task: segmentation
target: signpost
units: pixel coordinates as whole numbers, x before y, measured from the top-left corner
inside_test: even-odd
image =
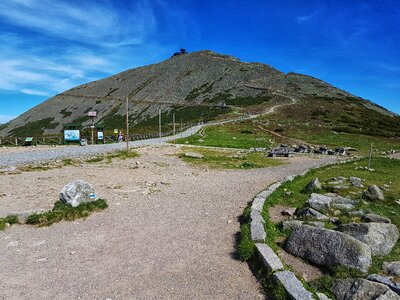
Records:
[[[88,113],[88,117],[90,117],[92,121],[91,130],[91,143],[93,146],[94,142],[94,128],[95,128],[94,123],[94,119],[97,115],[97,112],[95,111],[89,111]]]

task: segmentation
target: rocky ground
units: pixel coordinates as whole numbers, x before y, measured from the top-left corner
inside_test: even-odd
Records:
[[[83,179],[93,185],[99,197],[107,199],[109,206],[108,211],[94,214],[87,219],[70,222],[62,222],[46,228],[37,228],[26,225],[17,225],[0,232],[0,299],[161,299],[263,299],[259,285],[246,264],[235,259],[234,252],[235,238],[239,228],[238,217],[255,194],[270,184],[290,174],[336,159],[332,157],[300,157],[290,158],[290,164],[266,169],[240,170],[209,170],[188,165],[175,156],[179,148],[168,146],[159,148],[140,148],[141,157],[128,160],[115,160],[110,164],[104,163],[86,164],[42,171],[28,172],[12,175],[0,175],[0,216],[27,211],[50,209],[58,197],[59,190],[67,183],[75,179]]]

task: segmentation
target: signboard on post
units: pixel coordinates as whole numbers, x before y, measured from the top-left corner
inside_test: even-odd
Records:
[[[119,129],[114,129],[114,134],[118,134],[119,133]]]
[[[97,116],[97,112],[95,111],[89,111],[88,114],[88,116],[93,118]]]
[[[102,131],[98,131],[97,134],[98,141],[99,140],[103,140],[104,139],[104,135]]]
[[[66,142],[73,141],[80,141],[80,131],[78,130],[64,130],[64,141],[68,141]]]

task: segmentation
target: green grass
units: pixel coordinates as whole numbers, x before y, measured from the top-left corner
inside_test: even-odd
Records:
[[[359,154],[368,154],[372,142],[373,148],[374,153],[381,153],[381,152],[393,149],[400,149],[400,139],[392,138],[385,138],[377,136],[349,133],[332,131],[328,129],[311,127],[303,127],[299,126],[296,128],[286,129],[284,135],[288,137],[300,139],[312,144],[321,145],[325,145],[333,148],[340,147],[351,147],[356,148],[359,152]]]
[[[244,149],[255,148],[270,148],[273,144],[269,141],[273,139],[270,134],[258,128],[250,122],[243,122],[245,123],[232,124],[228,124],[217,126],[213,126],[205,127],[203,131],[192,136],[182,139],[178,139],[175,143],[186,144],[215,147],[236,148]]]
[[[311,192],[305,192],[304,188],[312,179],[317,177],[323,183],[328,181],[334,177],[342,176],[347,178],[351,176],[359,177],[365,180],[363,183],[365,187],[374,184],[381,186],[385,184],[390,184],[390,189],[384,192],[385,196],[385,200],[380,202],[360,201],[358,208],[370,213],[375,213],[391,219],[393,224],[400,228],[400,206],[393,201],[400,198],[400,160],[393,160],[388,158],[376,157],[372,159],[372,167],[377,171],[373,172],[360,169],[356,170],[357,167],[364,166],[368,163],[366,159],[321,168],[311,171],[303,177],[298,177],[291,182],[286,182],[273,193],[265,203],[262,214],[265,220],[265,228],[268,233],[266,241],[275,251],[282,245],[278,242],[284,238],[288,237],[290,231],[283,231],[281,225],[271,222],[268,215],[269,208],[277,205],[281,205],[293,207],[302,207],[310,196]],[[327,275],[311,284],[314,288],[328,289],[331,283],[335,278],[358,277],[362,274],[354,270],[343,267],[326,269]],[[379,257],[375,256],[369,271],[371,273],[378,273],[380,272],[383,261],[389,261],[400,260],[400,243],[398,242],[389,255]],[[362,200],[362,193],[366,188],[351,187],[349,190],[343,190],[338,193],[342,196],[347,196],[353,199]],[[352,216],[345,212],[338,216],[341,223],[360,222],[359,217]],[[326,222],[326,228],[334,228],[333,224]],[[321,193],[328,192],[328,190],[322,190]],[[332,214],[328,210],[325,214]],[[287,191],[291,191],[289,196]]]
[[[109,207],[104,199],[99,199],[92,202],[88,202],[82,203],[77,207],[73,207],[68,204],[63,203],[59,201],[55,203],[54,208],[50,211],[42,213],[37,214],[33,214],[29,216],[26,222],[27,224],[34,225],[41,227],[45,226],[49,226],[57,222],[64,220],[71,221],[82,218],[87,218],[91,213],[101,211]]]
[[[14,215],[9,215],[9,216],[2,218],[0,218],[0,230],[4,230],[7,226],[7,224],[11,225],[13,224],[17,224],[18,222],[18,217]]]
[[[179,155],[184,161],[191,163],[195,165],[205,165],[212,168],[237,169],[265,168],[268,167],[276,166],[286,163],[283,161],[269,158],[268,159],[264,153],[255,153],[237,152],[229,150],[218,150],[202,148],[188,148],[183,148],[183,153]],[[184,154],[186,152],[193,152],[201,154],[205,157],[201,159],[197,158],[186,157]]]

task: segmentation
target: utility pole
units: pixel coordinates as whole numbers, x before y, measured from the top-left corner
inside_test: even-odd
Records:
[[[159,132],[160,144],[161,142],[162,133],[161,130],[161,108],[159,108]]]
[[[126,151],[129,152],[129,99],[127,95],[126,100]]]

